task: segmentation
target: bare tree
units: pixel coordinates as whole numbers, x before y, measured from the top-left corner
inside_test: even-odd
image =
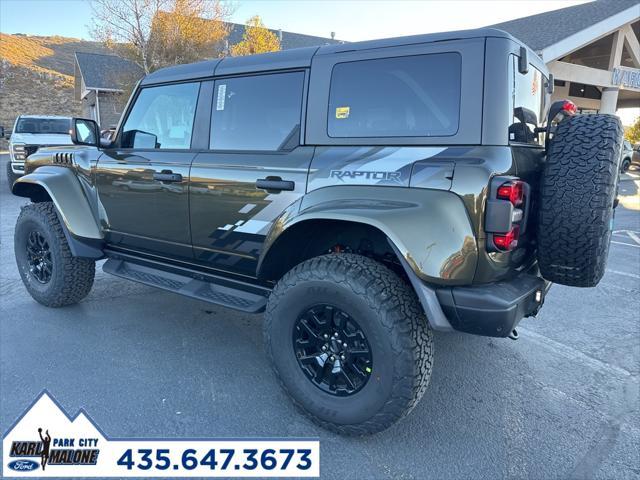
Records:
[[[93,16],[92,34],[97,39],[104,42],[120,54],[134,61],[147,73],[163,66],[194,61],[215,56],[215,48],[228,34],[226,23],[232,12],[232,4],[216,0],[92,0]]]
[[[95,38],[106,43],[109,47],[114,48],[137,63],[147,74],[152,70],[149,56],[150,40],[152,26],[155,16],[167,4],[167,0],[92,0],[93,19],[92,32]]]

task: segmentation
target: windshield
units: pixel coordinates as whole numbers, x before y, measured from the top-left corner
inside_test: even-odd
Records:
[[[68,134],[70,127],[70,119],[34,118],[21,118],[17,123],[15,131],[18,133],[45,134]]]

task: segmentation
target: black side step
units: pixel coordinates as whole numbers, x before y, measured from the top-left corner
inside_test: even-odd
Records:
[[[188,275],[175,273],[161,269],[139,264],[121,259],[109,258],[103,266],[103,271],[110,274],[200,300],[238,310],[250,313],[256,313],[264,311],[270,291],[268,289],[252,285],[242,285],[237,282],[232,286],[194,278]]]

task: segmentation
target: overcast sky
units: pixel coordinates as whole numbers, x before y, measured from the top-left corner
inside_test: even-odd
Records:
[[[232,20],[241,24],[254,15],[260,15],[267,26],[271,28],[327,37],[335,31],[336,38],[351,41],[478,27],[586,2],[582,0],[457,1],[355,0],[238,0],[233,3],[236,7]],[[36,35],[57,35],[90,39],[89,29],[91,10],[88,0],[0,0],[0,31],[7,33],[22,33]]]

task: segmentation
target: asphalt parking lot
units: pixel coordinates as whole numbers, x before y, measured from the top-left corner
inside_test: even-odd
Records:
[[[607,274],[597,288],[583,289],[553,286],[539,317],[522,321],[519,341],[454,334],[436,334],[436,359],[431,384],[423,400],[408,417],[385,432],[365,438],[344,438],[320,429],[297,412],[272,376],[262,345],[261,315],[246,315],[115,278],[98,271],[92,293],[77,306],[50,310],[34,302],[24,289],[14,262],[13,229],[20,207],[26,200],[10,195],[5,174],[6,155],[0,155],[0,427],[3,433],[45,387],[71,414],[83,406],[107,435],[119,437],[318,437],[321,442],[321,476],[328,478],[581,478],[616,479],[640,478],[640,170],[633,171],[621,184],[622,203],[618,209]]]

